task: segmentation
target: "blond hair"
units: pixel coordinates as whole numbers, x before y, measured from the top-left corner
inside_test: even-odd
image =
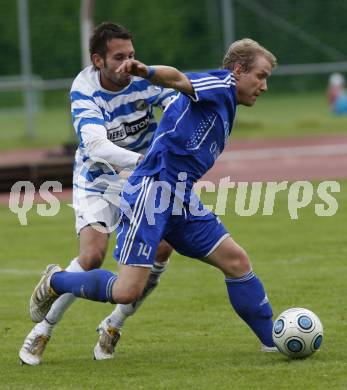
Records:
[[[269,51],[262,46],[257,42],[249,38],[243,38],[245,39],[238,40],[232,43],[224,57],[223,64],[223,68],[226,69],[233,70],[235,65],[236,64],[240,64],[245,72],[249,72],[252,68],[255,62],[257,57],[260,55],[266,58],[269,62],[273,69],[277,64],[277,60],[275,56]]]

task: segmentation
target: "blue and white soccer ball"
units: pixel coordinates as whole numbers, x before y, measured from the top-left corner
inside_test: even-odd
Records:
[[[323,326],[318,316],[308,309],[302,308],[291,308],[281,313],[274,322],[272,334],[273,340],[280,352],[292,358],[302,358],[310,355],[319,350],[323,339]]]

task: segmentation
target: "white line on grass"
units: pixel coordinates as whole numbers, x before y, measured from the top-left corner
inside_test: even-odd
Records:
[[[35,270],[19,269],[6,269],[0,268],[0,275],[3,274],[7,274],[23,276],[30,275],[38,275],[42,273],[42,271]]]

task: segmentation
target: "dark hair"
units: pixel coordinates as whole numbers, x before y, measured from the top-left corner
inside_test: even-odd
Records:
[[[133,37],[131,32],[121,25],[110,22],[104,22],[97,26],[94,30],[92,35],[89,41],[89,50],[90,56],[96,53],[105,59],[107,51],[107,44],[110,40],[115,38],[133,41]]]

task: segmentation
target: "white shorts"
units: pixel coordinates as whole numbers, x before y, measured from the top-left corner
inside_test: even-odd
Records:
[[[76,221],[75,225],[77,234],[80,234],[81,229],[89,225],[100,223],[106,228],[108,233],[112,233],[118,225],[119,215],[119,198],[121,190],[117,193],[108,194],[96,191],[85,190],[74,186],[73,191],[73,205],[75,212]],[[95,226],[96,230],[99,227]]]

